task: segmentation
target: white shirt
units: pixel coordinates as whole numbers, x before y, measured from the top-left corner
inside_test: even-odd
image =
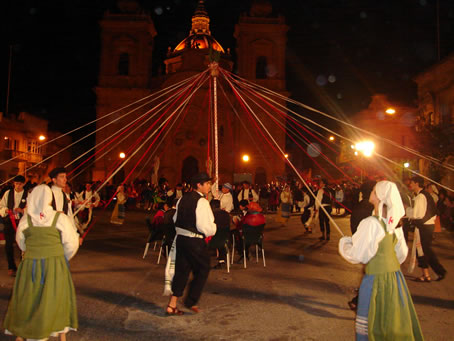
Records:
[[[220,189],[217,193],[217,197],[215,194],[215,186],[211,186],[211,192],[213,195],[213,197],[220,201],[220,209],[224,210],[229,213],[234,209],[233,201],[233,197],[231,193],[230,192],[224,193]]]
[[[252,191],[252,201],[254,202],[258,202],[259,198],[258,194],[252,189],[248,188],[250,189],[243,189],[239,192],[238,196],[238,200],[240,201],[243,200],[243,199],[248,201],[249,203],[249,191]],[[244,194],[243,196],[243,192],[244,190]]]
[[[414,199],[414,206],[412,207],[407,207],[406,212],[407,217],[410,219],[422,219],[424,216],[426,212],[427,208],[427,200],[425,196],[420,192],[419,192]],[[433,216],[423,224],[426,225],[435,224],[435,220],[436,216]]]
[[[316,198],[318,199],[315,202],[315,208],[318,210],[320,207],[320,205],[325,206],[330,206],[330,204],[322,204],[323,196],[325,187],[323,187],[318,190]]]
[[[196,208],[196,227],[199,232],[203,234],[207,237],[212,236],[216,233],[216,225],[214,222],[214,216],[212,210],[208,201],[203,195],[203,194],[197,191],[202,197],[198,200]],[[173,221],[176,222],[178,212],[178,208],[181,198],[177,203],[176,207],[176,211],[173,217]]]
[[[56,227],[61,233],[61,239],[63,246],[65,258],[69,261],[76,253],[79,247],[79,236],[74,228],[73,224],[69,218],[66,214],[60,214],[60,215],[56,223]],[[16,236],[16,241],[19,247],[22,251],[26,251],[26,246],[24,232],[29,227],[26,214],[24,215],[20,221],[17,229]],[[48,227],[42,227],[45,228],[50,228]]]
[[[342,237],[339,242],[339,252],[344,259],[353,264],[367,264],[376,254],[381,241],[385,236],[385,232],[382,226],[376,217],[371,216],[362,220],[359,225],[356,233],[351,237]],[[395,250],[397,258],[400,264],[404,262],[408,253],[408,248],[401,228],[398,228],[393,231],[397,238],[397,242],[395,246]]]
[[[100,199],[100,197],[98,193],[91,190],[92,191],[84,191],[86,190],[82,191],[76,195],[78,200],[80,204],[84,204],[84,207],[87,208],[97,207],[99,203]],[[95,201],[93,203],[92,201],[93,197]],[[85,192],[85,196],[84,198],[84,194]]]
[[[56,211],[58,211],[62,212],[66,214],[66,212],[63,212],[63,208],[64,202],[63,195],[67,195],[66,196],[68,203],[68,213],[67,215],[72,223],[74,227],[76,230],[76,226],[73,214],[72,208],[72,204],[71,200],[67,194],[63,192],[63,191],[60,187],[53,185],[51,188],[52,191],[55,199],[56,209]]]
[[[8,214],[8,198],[10,191],[11,190],[7,190],[4,194],[0,202],[0,213],[1,217],[6,217]],[[13,208],[18,208],[21,203],[22,197],[24,191],[18,192],[13,189],[10,189],[15,192],[14,193],[14,204]]]
[[[223,210],[224,210],[229,213],[234,209],[233,198],[232,194],[230,192],[224,193],[221,192],[219,195],[220,204],[220,208]]]

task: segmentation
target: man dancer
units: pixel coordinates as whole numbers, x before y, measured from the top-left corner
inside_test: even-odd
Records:
[[[325,212],[320,206],[322,206],[326,210],[328,214],[331,214],[332,208],[332,194],[326,186],[327,184],[325,180],[321,179],[319,188],[317,194],[317,199],[315,205],[316,210],[315,211],[319,213],[319,223],[322,235],[319,239],[322,240],[330,240],[330,224],[328,215]],[[326,235],[324,234],[326,230]]]
[[[54,210],[59,211],[65,213],[69,217],[75,228],[76,226],[73,215],[72,208],[71,200],[68,196],[64,191],[67,184],[67,170],[63,167],[56,167],[48,174],[52,182],[50,185],[52,192],[52,206]]]
[[[15,277],[17,269],[14,257],[14,245],[17,226],[20,219],[24,213],[24,210],[26,206],[27,191],[24,190],[25,176],[19,175],[13,179],[14,188],[6,191],[3,196],[0,202],[0,214],[3,219],[4,226],[5,250],[8,263],[8,275]]]
[[[251,188],[250,187],[250,183],[247,181],[242,182],[243,188],[238,194],[238,201],[245,200],[247,200],[249,204],[249,202],[258,202],[259,198],[258,194]]]
[[[430,282],[431,280],[428,269],[429,265],[438,276],[437,281],[443,280],[446,275],[446,270],[439,262],[437,257],[432,248],[432,235],[435,227],[436,207],[434,200],[430,194],[423,190],[424,186],[424,178],[416,176],[411,179],[409,187],[411,191],[413,191],[415,195],[413,208],[407,207],[406,213],[412,224],[416,226],[419,231],[422,248],[424,255],[418,257],[418,264],[421,269],[422,267],[422,276],[416,279],[420,282]]]
[[[214,216],[208,201],[205,197],[210,193],[211,183],[211,178],[205,173],[199,173],[194,176],[191,181],[194,191],[187,193],[179,200],[174,217],[176,229],[176,246],[175,273],[172,283],[172,293],[166,311],[167,315],[181,315],[184,313],[177,308],[177,299],[182,296],[191,270],[193,276],[184,305],[196,313],[200,312],[197,303],[200,298],[210,270],[210,256],[204,238],[212,236],[216,233],[216,226],[214,222]]]
[[[83,206],[81,210],[80,210],[78,214],[78,218],[80,226],[79,229],[85,230],[90,223],[92,218],[93,207],[97,207],[100,201],[100,197],[98,193],[94,192],[92,189],[92,183],[88,181],[85,185],[85,190],[84,190],[78,194],[78,198],[79,204]]]

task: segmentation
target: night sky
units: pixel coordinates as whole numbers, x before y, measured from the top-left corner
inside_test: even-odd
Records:
[[[331,113],[350,115],[368,106],[370,94],[385,93],[392,99],[406,104],[415,105],[416,87],[411,78],[437,61],[437,19],[436,0],[321,0],[287,1],[272,1],[274,10],[284,15],[289,26],[287,50],[287,87],[293,98]],[[5,110],[9,47],[13,46],[10,112],[28,111],[52,120],[51,128],[66,131],[95,118],[95,97],[93,89],[97,84],[100,44],[98,23],[106,9],[114,9],[116,1],[110,0],[22,0],[2,1],[1,20],[3,35],[1,54],[0,112]],[[158,35],[155,39],[154,73],[159,69],[168,46],[174,46],[188,35],[197,0],[138,1],[152,16]],[[234,48],[233,30],[240,14],[249,8],[249,1],[206,0],[206,7],[211,19],[211,32],[224,48]],[[442,58],[454,50],[454,0],[439,0],[440,53]]]

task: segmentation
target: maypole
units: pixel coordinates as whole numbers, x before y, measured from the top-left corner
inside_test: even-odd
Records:
[[[214,194],[216,198],[218,195],[218,180],[219,176],[218,171],[219,167],[218,156],[218,126],[217,103],[217,78],[219,74],[218,63],[214,61],[208,65],[211,71],[211,76],[213,79],[213,99],[214,133],[214,163],[215,174],[214,176],[215,178],[214,187],[215,185]]]

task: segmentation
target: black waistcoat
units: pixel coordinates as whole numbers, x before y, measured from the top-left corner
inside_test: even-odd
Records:
[[[69,205],[67,197],[65,193],[64,193],[62,189],[63,201],[63,207],[62,209],[64,213],[68,215],[69,211]],[[51,204],[54,210],[57,211],[56,204],[55,195],[53,191],[52,192],[52,200]],[[51,189],[52,191],[52,188]]]
[[[411,221],[415,224],[415,225],[419,227],[423,226],[425,222],[426,222],[437,214],[437,210],[435,202],[432,196],[424,190],[423,190],[419,193],[426,197],[427,206],[426,211],[424,217],[420,219],[415,219]]]
[[[15,200],[15,190],[13,189],[12,188],[9,192],[7,206],[9,207],[7,208],[11,210],[14,208]],[[28,192],[28,191],[23,190],[21,201],[18,207],[22,209],[25,208],[26,204],[26,200]]]
[[[177,218],[175,224],[176,227],[182,228],[198,234],[200,234],[196,227],[196,211],[198,200],[203,197],[196,191],[192,191],[183,195],[178,204],[177,213]]]

